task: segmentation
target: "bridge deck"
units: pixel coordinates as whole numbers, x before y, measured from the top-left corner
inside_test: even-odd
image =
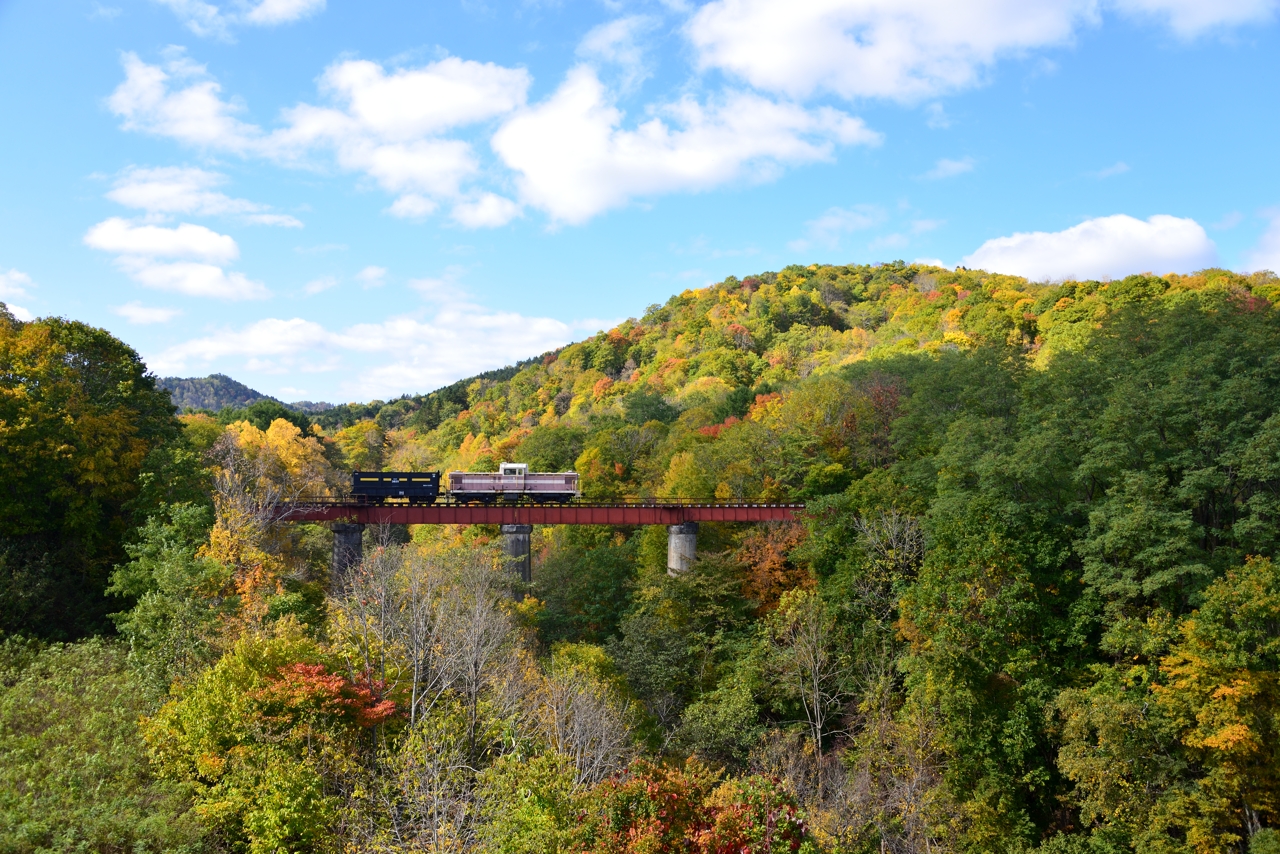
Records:
[[[632,502],[611,504],[597,503],[575,503],[563,505],[493,505],[442,504],[427,506],[342,504],[338,503],[298,503],[282,505],[277,517],[282,521],[344,522],[368,524],[532,524],[675,525],[687,522],[751,522],[791,520],[805,508],[803,504],[663,503]]]

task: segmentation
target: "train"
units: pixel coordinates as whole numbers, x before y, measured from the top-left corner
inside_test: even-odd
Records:
[[[529,472],[527,463],[500,463],[498,472],[448,472],[447,489],[441,490],[441,472],[353,472],[351,494],[360,503],[430,505],[446,495],[456,503],[473,504],[557,504],[570,502],[580,495],[579,478],[577,472]]]

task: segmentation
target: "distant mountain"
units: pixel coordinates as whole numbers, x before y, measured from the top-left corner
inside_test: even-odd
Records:
[[[242,408],[261,400],[274,401],[297,411],[306,413],[321,412],[332,408],[332,404],[322,402],[302,401],[286,403],[268,395],[263,394],[223,374],[213,374],[206,377],[194,378],[164,377],[157,382],[159,386],[170,391],[173,403],[181,409],[203,409],[217,412],[226,407]]]
[[[325,402],[301,401],[293,402],[284,404],[298,411],[310,414],[314,413],[323,412],[334,408],[333,404]]]

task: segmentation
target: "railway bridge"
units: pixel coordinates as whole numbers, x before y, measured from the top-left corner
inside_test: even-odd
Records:
[[[609,503],[578,501],[562,504],[468,504],[445,501],[429,505],[356,503],[337,501],[302,501],[280,505],[275,516],[280,521],[329,522],[334,531],[333,568],[337,574],[363,559],[362,537],[366,524],[492,524],[501,526],[505,553],[525,583],[531,580],[530,538],[534,524],[627,525],[666,525],[668,530],[668,572],[677,573],[688,571],[695,557],[698,522],[754,522],[792,520],[804,509],[804,504],[714,503],[663,499]]]

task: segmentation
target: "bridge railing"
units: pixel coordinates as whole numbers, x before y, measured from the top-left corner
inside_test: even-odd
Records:
[[[567,502],[536,502],[532,500],[507,501],[501,500],[486,504],[474,501],[460,502],[446,496],[439,497],[431,505],[412,504],[407,501],[389,500],[379,502],[364,500],[359,496],[335,497],[309,497],[303,496],[286,503],[293,506],[382,507],[390,508],[415,506],[464,507],[494,506],[501,507],[590,507],[594,508],[627,507],[779,507],[802,509],[806,506],[802,503],[746,501],[710,501],[702,499],[668,498],[638,498],[609,501],[580,498]]]

